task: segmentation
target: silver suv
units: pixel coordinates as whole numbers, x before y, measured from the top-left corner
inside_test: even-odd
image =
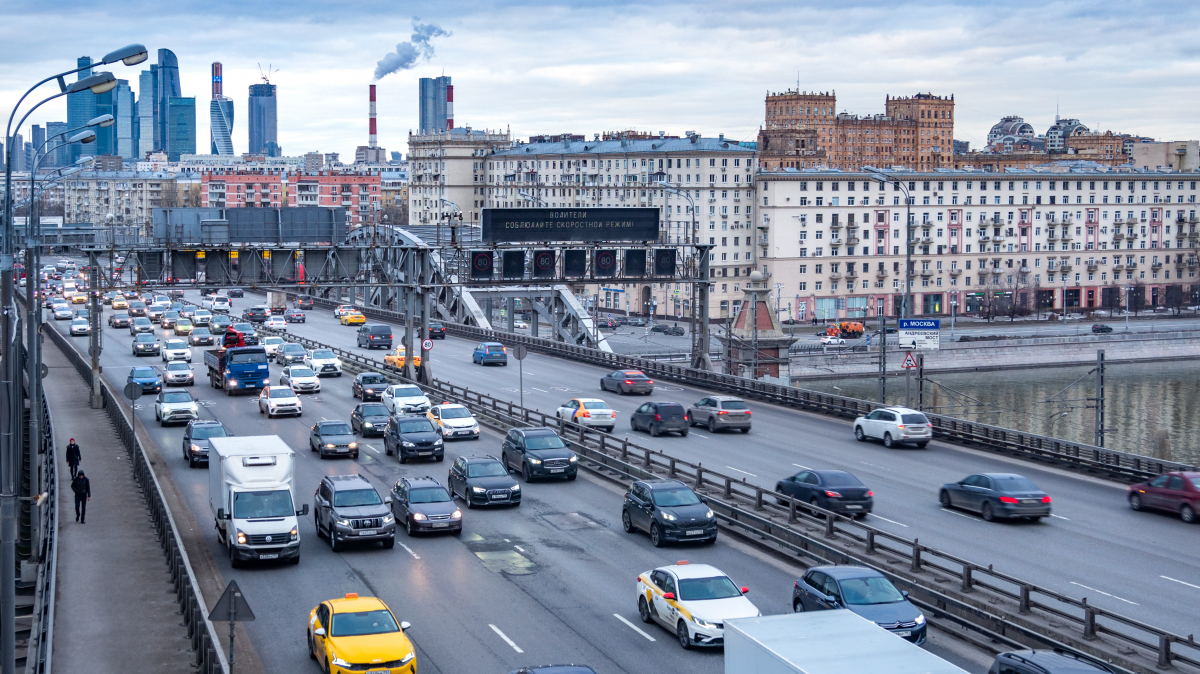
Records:
[[[901,443],[912,444],[923,449],[932,438],[932,425],[922,412],[902,407],[887,407],[877,409],[865,416],[856,418],[854,422],[854,433],[857,440],[864,441],[869,438],[881,439],[885,447],[892,448]]]

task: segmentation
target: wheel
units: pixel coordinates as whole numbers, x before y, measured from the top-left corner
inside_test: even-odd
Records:
[[[797,613],[806,611],[802,602],[798,598],[793,600],[792,607],[793,607],[793,611]]]
[[[649,432],[652,437],[657,437],[660,435],[660,431],[657,425],[651,424],[649,427]]]
[[[1027,519],[1032,522],[1039,522],[1042,518],[1042,516],[1031,516],[1027,518]]]
[[[414,534],[413,535],[412,519],[411,518],[406,518],[405,525],[406,530],[406,534],[411,538]]]
[[[682,437],[687,437],[689,432],[686,428],[684,430],[680,431],[681,438]]]
[[[952,508],[952,501],[950,495],[948,491],[942,490],[939,496],[939,500],[942,507],[948,509]]]
[[[710,416],[707,422],[707,428],[710,433],[716,433],[717,429],[715,420]]]
[[[615,429],[615,426],[609,426],[604,429],[605,434],[606,433],[613,433]]]
[[[812,497],[809,502],[810,510],[814,517],[821,517],[821,514],[816,510],[820,507],[817,497]]]
[[[981,510],[981,516],[984,521],[990,522],[994,521],[995,517],[993,509],[990,503],[984,503]]]
[[[623,530],[627,533],[634,533],[635,529],[633,525],[630,517],[627,511],[622,511],[622,524]]]
[[[575,481],[577,478],[578,474],[576,472],[575,474],[571,474],[567,476],[566,480],[569,481]]]
[[[895,444],[890,433],[886,433],[883,439],[883,443],[886,448],[893,448]]]
[[[315,445],[312,444],[311,439],[310,441],[310,449],[312,452],[316,452],[318,451]]]
[[[397,453],[398,457],[398,460],[400,464],[406,464],[407,462],[407,458],[401,453],[403,452],[399,452]]]
[[[299,554],[296,555],[296,556],[288,560],[290,565],[298,565],[298,564],[300,560]]]
[[[238,559],[234,550],[233,546],[229,543],[228,549],[231,567],[235,569],[241,568],[242,564],[241,560]]]
[[[639,596],[638,606],[639,616],[642,622],[648,624],[652,622],[652,616],[650,612],[649,605],[644,596]]]
[[[386,455],[390,456],[394,453],[392,449],[388,446],[386,442],[385,443],[385,451]]]
[[[617,387],[616,392],[620,395],[625,395],[627,392],[624,385],[622,384],[618,384]]]
[[[1143,503],[1142,499],[1139,495],[1135,494],[1130,496],[1129,500],[1129,504],[1132,510],[1137,511],[1141,511],[1143,508]]]
[[[306,633],[307,640],[310,660],[311,659],[315,661],[317,659],[316,656],[311,633]]]
[[[336,535],[332,527],[331,527],[328,533],[328,538],[330,542],[331,547],[331,551],[335,552],[340,552],[343,546],[338,542]]]
[[[384,540],[383,545],[384,549],[394,549],[395,543],[395,538]]]
[[[917,442],[919,443],[915,443],[915,445],[918,449],[922,449],[926,447],[928,443],[929,442]]]
[[[661,547],[666,543],[663,539],[659,525],[655,523],[651,525],[650,538],[651,542],[654,547]]]
[[[523,464],[522,469],[522,477],[525,482],[528,483],[532,482],[532,476],[531,471],[528,464]]]
[[[676,634],[682,648],[689,651],[692,647],[686,623],[681,619],[677,624]]]
[[[638,429],[635,420],[631,416],[630,422],[631,430],[633,431],[637,431]]]
[[[1191,524],[1196,522],[1196,514],[1194,509],[1188,504],[1184,504],[1180,510],[1180,515],[1183,522]]]
[[[744,434],[749,434],[751,430],[751,428],[749,427],[745,427],[740,430]]]
[[[320,521],[319,515],[314,511],[314,524],[318,538],[325,537],[321,526]]]
[[[353,459],[358,459],[359,457],[359,453],[357,450],[352,456]]]
[[[861,442],[865,441],[866,437],[861,427],[862,426],[856,426],[854,430],[855,439]]]

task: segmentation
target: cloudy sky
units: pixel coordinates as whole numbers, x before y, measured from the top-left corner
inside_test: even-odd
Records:
[[[837,92],[839,111],[863,114],[882,112],[885,95],[954,94],[957,104],[956,138],[981,145],[991,124],[1005,114],[1020,114],[1042,133],[1056,115],[1080,118],[1087,126],[1175,140],[1200,138],[1200,119],[1195,112],[1200,56],[1195,30],[1200,3],[1133,0],[962,2],[744,0],[738,3],[515,0],[489,3],[290,0],[286,3],[220,0],[111,0],[104,2],[8,0],[0,36],[0,101],[8,111],[28,85],[72,66],[77,55],[99,56],[130,42],[172,49],[179,58],[184,94],[197,97],[198,151],[208,149],[209,64],[222,61],[226,94],[235,100],[235,151],[246,151],[246,90],[270,67],[279,92],[279,142],[288,156],[310,151],[352,153],[367,137],[367,89],[379,62],[392,52],[414,67],[383,76],[378,83],[380,144],[406,152],[406,133],[417,124],[417,78],[445,74],[454,78],[456,125],[511,130],[515,137],[567,131],[586,134],[627,128],[681,135],[688,130],[752,141],[763,118],[763,94],[788,88]],[[428,49],[396,46],[412,40],[414,16],[450,34],[431,38]],[[31,123],[66,120],[65,102],[57,99],[32,114]],[[112,68],[135,87],[142,66]]]

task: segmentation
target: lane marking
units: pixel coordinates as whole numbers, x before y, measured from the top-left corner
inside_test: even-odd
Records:
[[[1134,605],[1140,605],[1138,603],[1108,593],[1073,581],[1071,581],[1071,584],[1076,585],[1085,589],[1096,592],[1109,597]]]
[[[377,454],[381,453],[377,449],[372,446],[368,445],[364,445],[367,449],[376,454]]]
[[[613,616],[630,628],[653,643],[656,639],[619,614],[614,613]]]
[[[885,518],[878,515],[874,513],[870,513],[870,518],[877,518],[903,527],[908,528],[908,525],[903,524],[896,521]]]
[[[812,470],[806,466],[799,464],[793,463],[792,465],[799,468],[806,470]]]
[[[493,624],[489,624],[490,628],[518,653],[524,653],[524,651],[512,640]]]
[[[870,466],[884,470],[888,470],[888,469],[882,466],[875,464],[863,461],[860,461],[861,464]]]
[[[419,555],[416,554],[413,550],[403,543],[398,543],[415,559],[420,559]]]
[[[726,467],[737,472],[745,474],[745,475],[757,477],[755,474],[732,467],[727,465]]]
[[[510,539],[504,538],[505,542],[511,542]]]
[[[939,508],[944,512],[957,515],[966,518],[970,519],[975,520],[976,518],[966,514],[958,511],[945,508]]]
[[[519,551],[523,553],[526,551],[519,545],[514,545],[514,548]]]
[[[701,434],[693,432],[695,431],[690,431],[689,434],[690,435],[694,433],[696,436],[702,439],[712,439],[708,436],[703,435]]]
[[[1054,518],[1070,521],[1070,519],[1056,514],[1051,514],[1050,516]]]
[[[548,393],[548,391],[534,387],[530,387],[534,390],[541,392]]]
[[[1182,584],[1186,586],[1191,587],[1196,589],[1200,589],[1200,585],[1197,585],[1176,579],[1163,575],[1159,577],[1173,582]]]

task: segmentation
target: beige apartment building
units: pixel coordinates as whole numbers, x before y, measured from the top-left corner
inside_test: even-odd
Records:
[[[887,174],[900,184],[875,181],[870,173],[827,170],[764,171],[757,176],[756,266],[766,274],[787,317],[800,320],[874,317],[881,308],[889,316],[900,315],[906,275],[905,213],[912,212],[912,315],[948,315],[952,312],[979,314],[1123,307],[1130,296],[1134,306],[1192,305],[1199,290],[1197,255],[1200,235],[1196,200],[1200,174],[1105,168],[1090,163],[1065,163],[993,173],[975,171],[895,172]]]
[[[490,155],[507,149],[511,144],[509,134],[462,127],[449,130],[443,133],[409,134],[409,180],[408,197],[409,215],[408,224],[412,226],[444,224],[461,212],[462,222],[479,226],[484,198],[485,159]]]

